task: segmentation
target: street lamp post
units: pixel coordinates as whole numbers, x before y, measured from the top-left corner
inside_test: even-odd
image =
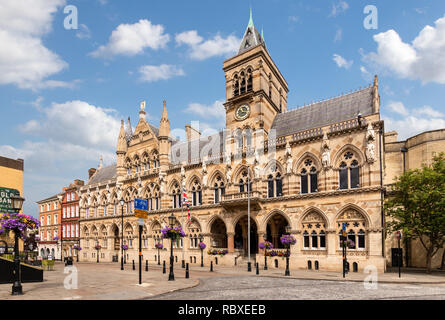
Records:
[[[290,276],[289,265],[290,245],[287,245],[286,260],[286,265],[285,276]],[[290,234],[291,228],[289,225],[285,227],[287,235],[288,234]]]
[[[121,209],[121,270],[124,270],[124,260],[123,255],[124,257],[123,242],[123,211],[124,201],[121,197],[120,201]]]
[[[248,242],[248,272],[251,272],[251,256],[250,245],[251,241],[250,236],[251,236],[250,231],[251,231],[250,220],[250,167],[248,167],[247,181],[248,199]]]
[[[16,230],[14,233],[14,241],[15,239],[14,248],[14,282],[12,288],[12,295],[21,295],[23,294],[21,282],[20,262],[19,253],[19,238],[20,230]],[[12,210],[19,214],[25,199],[19,196],[14,195],[11,196],[12,206]]]
[[[171,281],[175,280],[174,278],[173,265],[174,261],[173,254],[173,234],[170,235],[171,244],[171,248],[170,265],[170,270],[168,280]],[[176,218],[175,217],[172,212],[172,214],[168,217],[169,224],[171,228],[173,228],[175,223]]]
[[[101,246],[100,247],[99,243],[98,241],[96,245],[97,255],[97,263],[99,263],[99,253]]]
[[[202,242],[203,244],[203,237],[202,233],[199,237],[200,242],[201,256],[201,267],[204,267],[203,260],[203,248],[201,244]]]
[[[266,245],[264,249],[265,253],[265,261],[264,270],[268,270],[267,263],[267,249]],[[265,243],[266,243],[267,239],[267,234],[264,234],[263,238]]]

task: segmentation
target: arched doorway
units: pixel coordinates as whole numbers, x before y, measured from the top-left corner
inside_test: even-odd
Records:
[[[283,234],[286,234],[286,227],[288,226],[288,222],[285,217],[281,214],[280,213],[276,213],[270,217],[267,223],[266,232],[267,241],[271,242],[273,244],[274,248],[284,248],[280,240]]]
[[[218,218],[212,223],[211,230],[211,246],[214,248],[227,248],[227,232],[225,223],[220,219]]]
[[[248,219],[247,215],[239,219],[235,227],[235,234],[234,239],[235,245],[235,249],[244,249],[244,255],[248,255]],[[257,226],[254,220],[251,217],[250,222],[250,254],[258,254],[258,239]]]
[[[112,228],[113,242],[114,246],[114,250],[116,251],[120,251],[120,239],[119,228],[115,225],[113,225]]]

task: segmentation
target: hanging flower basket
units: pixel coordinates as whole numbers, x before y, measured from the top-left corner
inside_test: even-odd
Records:
[[[128,245],[122,245],[122,249],[125,251],[128,250]]]
[[[173,240],[177,240],[181,238],[185,237],[185,233],[182,229],[181,226],[177,226],[173,228],[169,227],[167,227],[161,230],[163,239],[164,238],[168,238]]]
[[[215,255],[226,256],[224,255],[228,254],[228,250],[215,249],[211,249],[206,252],[210,255]]]
[[[74,245],[73,248],[74,250],[81,251],[82,249],[80,246],[76,245]]]
[[[347,241],[343,240],[342,239],[341,244],[342,248],[345,243],[346,243],[346,247],[350,249],[354,249],[355,247],[355,245],[354,241],[353,241],[350,239],[346,240]]]
[[[160,250],[163,249],[163,244],[159,242],[160,243],[156,243],[155,246],[155,248]]]
[[[53,241],[58,241],[59,239],[58,235],[57,237],[56,235],[54,238],[53,236]]]
[[[273,250],[271,250],[266,253],[266,256],[271,257],[279,257],[283,258],[290,257],[290,251],[289,254],[286,250],[286,252]]]
[[[270,242],[266,241],[259,244],[259,249],[266,249],[268,250],[273,248],[273,244]]]
[[[204,242],[200,242],[199,245],[200,249],[203,250],[206,248],[206,244]]]
[[[26,230],[36,230],[40,225],[39,221],[33,217],[22,214],[14,213],[4,213],[0,218],[0,235],[7,232],[12,231],[16,233],[21,237],[23,237]]]
[[[280,239],[281,243],[287,248],[288,248],[296,243],[296,238],[294,236],[287,234],[285,235],[283,235]]]
[[[101,249],[101,245],[97,244],[95,247],[96,250],[100,250]]]

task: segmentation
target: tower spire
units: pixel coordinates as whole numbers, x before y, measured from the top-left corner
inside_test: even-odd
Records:
[[[166,102],[164,99],[163,104],[163,109],[160,125],[159,137],[164,137],[168,138],[170,133],[170,126],[167,111]]]
[[[253,20],[252,9],[250,6],[250,17],[248,27],[249,28],[250,28],[254,26]]]

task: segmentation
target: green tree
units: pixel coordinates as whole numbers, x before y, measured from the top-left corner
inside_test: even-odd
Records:
[[[405,238],[412,239],[418,239],[426,251],[426,261],[427,273],[431,273],[431,265],[432,257],[445,245],[445,153],[441,154],[433,158],[433,163],[429,166],[423,165],[421,169],[409,170],[396,180],[394,188],[385,202],[384,208],[386,214],[389,218],[386,227],[388,232],[402,231]]]

